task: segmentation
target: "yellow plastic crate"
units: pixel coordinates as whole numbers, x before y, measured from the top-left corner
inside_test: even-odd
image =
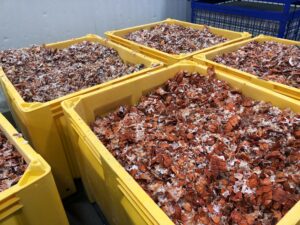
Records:
[[[14,118],[18,126],[24,135],[31,143],[37,152],[49,163],[53,170],[53,174],[60,193],[62,197],[68,196],[76,191],[73,179],[80,176],[78,170],[75,158],[70,147],[68,138],[65,132],[65,120],[61,106],[61,101],[86,93],[91,92],[109,85],[135,77],[151,71],[163,66],[161,62],[142,55],[104,39],[98,36],[89,34],[80,38],[73,39],[61,42],[46,45],[46,47],[53,48],[64,48],[76,43],[84,41],[90,41],[97,42],[106,46],[111,47],[117,51],[122,59],[126,62],[137,64],[143,63],[146,67],[145,69],[89,88],[78,91],[45,103],[33,102],[34,103],[25,102],[1,69],[0,70],[0,80],[2,88]]]
[[[143,29],[148,29],[156,25],[164,23],[171,24],[175,24],[200,30],[204,29],[204,25],[195,24],[181,21],[172,19],[166,19],[166,20],[158,22],[134,27],[120,30],[106,32],[105,34],[110,40],[114,42],[122,45],[136,51],[140,52],[153,58],[155,58],[167,64],[172,64],[184,59],[188,59],[194,55],[200,53],[209,51],[220,47],[226,45],[246,39],[251,37],[251,34],[244,32],[237,32],[218,28],[210,27],[209,28],[212,33],[222,36],[229,39],[229,41],[215,45],[211,47],[196,51],[191,53],[185,54],[181,54],[177,55],[165,53],[154,48],[151,48],[141,44],[122,38],[128,33]]]
[[[0,225],[7,225],[67,225],[69,224],[56,187],[54,181],[51,171],[50,166],[43,160],[41,156],[37,154],[23,138],[16,136],[17,132],[10,123],[6,120],[2,114],[0,114],[0,129],[8,139],[21,154],[24,158],[28,165],[27,169],[17,184],[1,192],[0,193]]]
[[[264,80],[254,75],[225,65],[217,63],[212,60],[215,56],[235,51],[241,47],[247,44],[252,41],[262,42],[267,41],[273,41],[284,44],[291,45],[300,45],[300,41],[295,41],[283,39],[262,35],[257,36],[257,37],[246,40],[226,46],[204,53],[197,55],[193,56],[193,61],[197,62],[204,65],[213,66],[217,70],[222,70],[227,72],[237,77],[244,79],[248,81],[267,88],[281,94],[300,100],[300,89],[279,83],[277,82]]]
[[[169,218],[138,184],[105,147],[89,127],[89,124],[94,121],[95,117],[99,115],[104,115],[114,110],[121,105],[133,105],[137,103],[142,95],[159,86],[172,77],[180,70],[186,70],[192,72],[198,71],[202,74],[206,74],[207,67],[188,61],[183,61],[166,68],[158,70],[141,77],[134,78],[130,80],[104,88],[95,92],[64,101],[62,104],[63,109],[68,120],[68,126],[72,144],[79,161],[79,167],[86,190],[91,201],[95,201],[100,207],[111,224],[134,224],[138,225],[149,224],[171,225],[173,222]],[[300,102],[245,81],[229,75],[221,71],[216,75],[219,79],[228,81],[235,88],[239,89],[245,95],[258,100],[268,101],[281,108],[289,107],[296,112],[300,113]],[[300,218],[300,201],[281,221],[281,224],[288,225],[295,225]]]

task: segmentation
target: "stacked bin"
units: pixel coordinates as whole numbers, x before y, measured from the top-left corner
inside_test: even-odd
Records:
[[[264,34],[284,38],[296,40],[300,40],[300,0],[218,0],[192,0],[191,4],[192,10],[192,22],[195,23],[205,24],[216,27],[238,31],[246,31],[251,33],[254,35]]]
[[[225,37],[225,38],[229,39],[228,41],[203,49],[190,53],[186,54],[174,55],[163,52],[156,49],[145,46],[129,40],[125,39],[124,36],[132,32],[143,29],[148,29],[157,25],[165,23],[168,24],[174,24],[182,26],[201,30],[205,28],[205,26],[197,24],[187,23],[189,22],[184,22],[172,19],[168,19],[163,21],[129,28],[115,31],[110,31],[105,33],[109,40],[146,55],[159,60],[169,65],[178,62],[182,60],[191,58],[193,55],[209,51],[220,47],[229,44],[243,40],[251,37],[250,33],[244,32],[237,32],[211,27],[208,28],[213,34]]]
[[[43,160],[41,156],[36,153],[23,138],[19,136],[17,132],[9,122],[0,113],[0,128],[8,140],[24,158],[28,166],[18,183],[0,193],[0,225],[7,225],[67,225],[69,224],[62,205],[49,165]]]
[[[288,45],[296,45],[300,46],[300,42],[296,41],[289,40],[271,37],[271,36],[260,35],[260,36],[246,40],[226,46],[220,48],[212,51],[194,56],[192,59],[200,64],[203,64],[209,66],[213,66],[216,70],[220,70],[225,71],[229,73],[233,76],[240,78],[269,89],[275,92],[291,97],[295,99],[300,100],[300,91],[297,87],[292,87],[272,81],[268,80],[263,80],[256,76],[225,65],[220,64],[213,61],[213,58],[219,55],[235,51],[241,47],[247,45],[249,42],[256,41],[260,43],[267,41],[272,41]]]
[[[102,116],[113,111],[121,105],[135,105],[141,96],[163,84],[178,72],[183,70],[203,74],[207,74],[207,66],[199,65],[193,62],[187,61],[183,61],[166,68],[158,70],[141,77],[134,78],[118,84],[115,84],[97,91],[65,101],[62,103],[65,114],[68,120],[68,127],[74,150],[79,161],[79,166],[85,186],[91,201],[96,201],[103,211],[110,224],[173,224],[169,218],[126,171],[100,141],[90,128],[89,124],[95,120],[96,116]],[[275,106],[282,108],[291,108],[295,113],[300,113],[300,102],[291,98],[281,95],[265,88],[251,83],[231,75],[223,71],[218,71],[216,74],[218,79],[226,81],[234,88],[240,90],[243,94],[256,100],[261,100],[270,102]],[[300,201],[279,221],[279,225],[296,224],[299,219]]]
[[[75,187],[73,179],[80,177],[75,159],[69,143],[68,136],[65,132],[66,123],[60,103],[67,99],[105,87],[117,82],[120,82],[156,69],[163,65],[158,61],[129,50],[119,45],[103,39],[95,35],[88,35],[83,37],[61,42],[46,45],[47,48],[65,48],[71,45],[85,41],[97,42],[107,47],[110,47],[117,51],[121,58],[127,63],[140,64],[144,64],[146,68],[142,70],[113,80],[73,93],[67,95],[54,100],[43,103],[35,102],[25,102],[12,84],[0,68],[0,78],[3,91],[6,97],[7,101],[17,125],[25,136],[31,143],[37,152],[42,155],[52,168],[55,180],[62,197],[66,197],[75,192]]]

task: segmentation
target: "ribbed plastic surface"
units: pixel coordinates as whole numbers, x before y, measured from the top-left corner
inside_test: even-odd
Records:
[[[43,160],[41,156],[34,152],[34,151],[26,141],[21,137],[16,136],[17,132],[9,122],[0,113],[0,128],[7,138],[21,154],[24,158],[28,165],[27,169],[17,184],[7,189],[0,193],[0,225],[7,225],[67,225],[69,224],[56,187],[52,175],[49,165]]]
[[[291,1],[287,0],[213,0],[192,0],[192,22],[200,24],[204,24],[215,27],[237,31],[246,31],[255,36],[261,34],[296,40],[300,41],[300,0],[295,0]]]

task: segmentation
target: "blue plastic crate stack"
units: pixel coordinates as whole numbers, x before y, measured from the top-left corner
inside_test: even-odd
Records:
[[[300,0],[272,0],[268,1],[252,0],[192,0],[192,22],[201,24],[205,24],[216,27],[238,31],[246,31],[252,33],[253,35],[264,34],[294,40],[300,40]]]

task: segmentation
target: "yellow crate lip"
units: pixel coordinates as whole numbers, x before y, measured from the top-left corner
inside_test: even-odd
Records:
[[[36,153],[24,138],[15,134],[20,134],[16,130],[7,120],[1,113],[0,116],[0,129],[8,139],[22,155],[28,164],[28,166],[21,178],[16,184],[9,188],[1,192],[0,193],[0,202],[10,196],[31,185],[41,179],[47,175],[51,172],[50,166],[44,161],[40,155]]]
[[[103,45],[114,48],[122,49],[130,54],[136,55],[143,59],[147,61],[152,65],[158,65],[154,67],[148,67],[139,71],[108,81],[94,86],[71,93],[53,100],[46,102],[25,102],[22,97],[8,78],[0,66],[0,80],[12,95],[14,100],[17,104],[21,106],[21,110],[24,112],[30,112],[44,107],[53,105],[58,104],[63,101],[67,99],[71,98],[105,87],[113,84],[119,82],[150,72],[163,66],[163,63],[157,60],[131,50],[127,48],[112,42],[97,35],[93,34],[89,34],[78,38],[75,38],[68,40],[54,43],[46,44],[45,47],[52,48],[59,48],[63,45],[69,45],[85,41],[94,41],[98,42]]]
[[[164,225],[174,224],[168,216],[163,211],[142,188],[134,179],[108,150],[93,132],[90,128],[81,118],[75,109],[77,105],[81,100],[113,88],[116,88],[123,83],[118,83],[100,90],[70,99],[66,100],[62,104],[65,113],[69,115],[76,127],[80,129],[81,134],[86,142],[88,143],[92,149],[92,153],[97,159],[101,154],[101,158],[106,161],[111,165],[111,168],[121,181],[127,184],[128,188],[134,193],[139,193],[139,197],[135,199],[138,202],[151,212],[152,219],[159,221],[164,221]],[[251,86],[270,94],[277,98],[282,99],[299,106],[299,110],[298,113],[300,113],[300,101],[284,96],[260,86],[259,86],[238,78],[230,78],[241,83],[246,86]],[[300,218],[295,212],[299,212],[300,208],[300,202],[299,200],[279,222],[278,225],[284,225],[289,224],[294,225]],[[206,66],[200,65],[194,62],[183,60],[183,61],[147,74],[149,76],[171,68],[183,66],[193,66],[196,68],[207,68]],[[133,82],[139,79],[143,79],[141,76],[133,79],[125,81],[123,84]]]
[[[139,193],[139,199],[135,198],[135,202],[139,202],[144,210],[142,211],[147,211],[147,209],[151,209],[152,220],[156,220],[158,225],[160,221],[164,221],[164,225],[175,225],[170,219],[159,207],[153,200],[140,186],[121,165],[112,155],[108,150],[96,136],[86,124],[75,111],[73,108],[67,109],[69,112],[76,121],[77,126],[83,128],[81,129],[85,131],[83,135],[85,140],[91,145],[93,149],[92,153],[95,158],[99,158],[99,155],[101,155],[102,160],[109,161],[109,163],[118,177],[122,183],[126,183],[131,191],[134,193]],[[80,101],[81,97],[76,98],[67,100],[62,103],[63,108],[66,108],[69,103],[73,104],[73,101]],[[143,198],[143,201],[138,200]],[[97,150],[100,149],[101,153]],[[156,216],[152,216],[153,213]]]
[[[117,33],[122,32],[127,32],[127,33],[138,30],[145,29],[164,23],[182,25],[182,26],[191,27],[202,29],[204,28],[204,25],[189,23],[190,22],[181,21],[169,18],[168,19],[161,21],[133,27],[117,30],[105,32],[105,35],[113,41],[113,39],[118,39],[128,43],[129,44],[151,51],[157,54],[162,55],[169,58],[177,60],[181,60],[203,52],[206,52],[219,47],[238,41],[243,40],[246,38],[250,38],[251,34],[247,32],[237,32],[229,30],[207,26],[211,31],[220,30],[218,31],[222,31],[225,33],[240,34],[240,38],[233,39],[207,48],[198,50],[191,53],[181,54],[171,54],[140,44],[133,41],[128,40],[117,34]]]
[[[294,92],[298,92],[299,94],[299,101],[300,99],[300,89],[280,83],[274,81],[261,79],[261,78],[252,74],[236,69],[232,67],[217,63],[209,59],[208,58],[209,55],[217,56],[222,54],[226,51],[232,48],[244,46],[250,42],[255,41],[261,42],[266,41],[273,41],[284,44],[296,45],[300,45],[300,42],[286,39],[278,38],[270,36],[264,35],[260,35],[253,38],[245,40],[222,47],[205,53],[198,54],[193,57],[194,61],[201,63],[201,62],[205,62],[211,65],[215,66],[215,69],[218,70],[218,68],[225,69],[230,71],[230,70],[245,76],[249,78],[249,79],[258,80],[262,82],[268,83],[275,86],[280,87],[284,89],[290,90]],[[236,51],[234,50],[233,50],[229,52]]]

